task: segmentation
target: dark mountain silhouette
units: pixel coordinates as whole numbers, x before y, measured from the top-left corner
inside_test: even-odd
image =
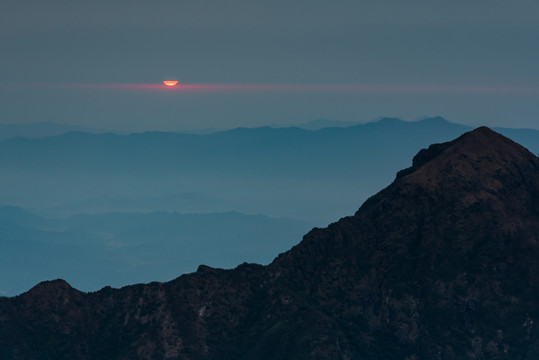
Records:
[[[88,294],[77,291],[61,280],[42,283],[18,297],[0,299],[0,351],[4,359],[409,359],[537,359],[539,355],[539,182],[539,159],[521,146],[483,126],[448,143],[433,145],[415,155],[412,167],[401,171],[391,185],[366,201],[354,215],[344,218],[324,229],[312,229],[297,246],[279,256],[268,266],[244,264],[232,270],[223,270],[200,266],[196,273],[185,275],[170,282],[131,286],[116,290],[109,288]]]

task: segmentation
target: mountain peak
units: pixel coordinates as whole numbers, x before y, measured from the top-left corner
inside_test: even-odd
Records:
[[[435,116],[433,117],[425,117],[417,120],[416,122],[423,123],[436,124],[440,125],[441,124],[449,124],[451,123],[444,118],[440,116]]]
[[[57,279],[55,280],[43,281],[38,284],[28,291],[26,294],[38,295],[44,293],[64,293],[73,291],[77,291],[70,286],[65,280],[61,279]]]
[[[402,170],[397,174],[397,178],[406,178],[407,182],[421,184],[428,187],[439,186],[452,179],[460,178],[470,181],[486,179],[492,184],[486,186],[492,190],[494,180],[511,173],[516,176],[524,176],[530,172],[539,169],[539,159],[522,146],[486,127],[480,127],[462,135],[453,141],[440,144],[434,144],[422,150],[413,158],[412,167]]]

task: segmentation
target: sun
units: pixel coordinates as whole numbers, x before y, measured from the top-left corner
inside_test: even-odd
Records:
[[[169,87],[175,86],[178,82],[179,81],[171,80],[166,80],[162,82],[167,86],[171,86]]]

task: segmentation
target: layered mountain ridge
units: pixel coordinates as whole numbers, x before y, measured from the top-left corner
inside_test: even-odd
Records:
[[[60,280],[42,283],[16,298],[0,298],[0,351],[5,359],[51,358],[60,359],[434,359],[534,359],[539,357],[539,242],[539,159],[521,146],[483,126],[447,143],[433,145],[417,154],[411,167],[400,172],[392,184],[366,201],[353,216],[345,217],[324,229],[314,228],[291,250],[280,255],[268,266],[243,264],[232,270],[223,270],[202,266],[195,273],[182,276],[170,282],[130,286],[119,289],[106,288],[94,293],[81,293]]]

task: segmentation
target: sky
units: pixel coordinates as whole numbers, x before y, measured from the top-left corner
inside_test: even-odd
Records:
[[[287,0],[260,1],[256,0],[215,1],[203,0],[103,0],[85,1],[1,0],[0,8],[0,123],[24,123],[49,121],[89,127],[126,131],[169,130],[176,131],[209,128],[253,127],[268,125],[286,126],[321,119],[367,122],[379,117],[389,116],[412,120],[426,116],[442,116],[452,122],[471,125],[539,128],[539,2],[532,0],[445,0],[309,1]],[[159,85],[165,79],[179,80],[179,87],[172,89]]]

